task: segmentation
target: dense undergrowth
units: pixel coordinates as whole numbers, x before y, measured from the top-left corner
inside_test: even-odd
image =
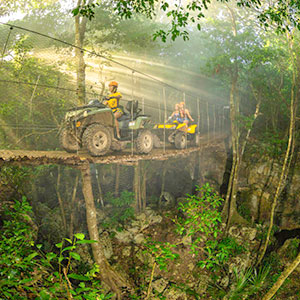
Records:
[[[99,270],[96,265],[92,266],[85,274],[80,274],[73,262],[80,262],[81,258],[76,250],[80,245],[93,243],[94,241],[84,239],[84,234],[79,233],[74,235],[73,240],[66,238],[61,242],[56,245],[56,251],[45,253],[42,250],[43,246],[40,244],[36,245],[33,238],[34,234],[32,228],[28,223],[28,215],[31,211],[31,207],[23,196],[22,201],[16,201],[12,207],[5,209],[4,214],[5,218],[1,229],[0,252],[0,299],[11,299],[15,300],[30,299],[40,300],[59,299],[110,299],[111,295],[102,293],[101,285],[97,277]]]
[[[54,252],[43,252],[43,245],[35,243],[36,232],[29,220],[33,210],[24,197],[19,201],[15,201],[13,205],[5,208],[3,215],[3,224],[0,230],[1,235],[0,246],[0,299],[89,299],[109,299],[113,296],[103,289],[97,275],[101,270],[95,265],[85,265],[77,251],[79,247],[83,247],[95,241],[86,240],[84,234],[80,233],[74,234],[73,239],[65,238],[60,242],[56,244]],[[180,283],[172,282],[173,287],[184,292],[191,299],[225,299],[229,300],[252,299],[260,299],[264,294],[277,279],[283,267],[277,254],[271,253],[259,268],[252,267],[254,260],[245,268],[232,267],[232,259],[249,251],[249,246],[246,242],[242,245],[232,236],[224,235],[223,230],[220,209],[223,201],[207,184],[197,190],[196,195],[189,195],[186,200],[179,204],[179,212],[172,214],[169,220],[173,224],[175,236],[182,240],[188,241],[185,246],[195,258],[198,273],[193,275],[197,278],[204,274],[210,278],[205,294],[201,295],[187,285]],[[170,264],[185,258],[180,256],[178,248],[182,247],[182,242],[174,243],[167,241],[162,241],[149,237],[143,244],[144,253],[153,258],[139,274],[128,274],[144,278],[137,282],[144,282],[139,286],[135,286],[129,299],[166,299],[163,293],[156,291],[152,284],[155,279],[156,270],[164,271],[166,275],[170,270]],[[125,219],[119,215],[111,215],[111,223],[105,223],[106,228],[116,228],[123,231],[122,223],[134,217],[130,208],[132,193],[122,193],[120,197],[109,195],[112,206],[117,205],[121,211],[128,211]],[[297,240],[290,244],[289,256],[294,257],[299,244]],[[294,285],[292,281],[287,281],[281,292],[284,293],[287,288]],[[132,273],[136,272],[133,265]],[[225,278],[228,284],[223,284]],[[122,226],[116,226],[119,222]]]

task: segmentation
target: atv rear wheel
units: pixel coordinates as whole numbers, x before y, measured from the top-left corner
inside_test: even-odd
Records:
[[[174,143],[175,143],[175,147],[178,149],[182,149],[186,148],[187,144],[187,134],[183,132],[177,132],[175,136]]]
[[[141,130],[136,140],[136,148],[138,153],[144,153],[146,154],[151,152],[153,148],[153,136],[150,130]]]
[[[88,126],[86,130],[84,131],[82,141],[83,141],[83,145],[89,152],[92,156],[99,156],[103,155],[107,153],[111,146],[112,141],[110,132],[108,128],[100,124],[93,124],[89,126]]]
[[[73,153],[79,150],[80,148],[80,146],[76,138],[67,128],[63,128],[61,132],[60,131],[59,140],[60,144],[63,149],[70,153]]]

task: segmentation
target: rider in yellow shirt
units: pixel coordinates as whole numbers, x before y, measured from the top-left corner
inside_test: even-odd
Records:
[[[119,106],[119,102],[122,97],[121,93],[119,92],[117,92],[118,87],[118,83],[115,81],[111,81],[109,84],[109,90],[111,94],[109,95],[103,103],[111,108],[114,114],[117,137],[120,139],[120,135],[118,119],[123,115],[123,111],[122,110]]]

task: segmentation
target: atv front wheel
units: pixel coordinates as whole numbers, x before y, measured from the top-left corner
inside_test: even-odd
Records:
[[[70,153],[73,153],[79,150],[80,148],[80,146],[76,138],[67,128],[63,128],[59,136],[59,140],[61,147],[65,150]]]
[[[89,152],[92,156],[100,156],[106,154],[110,148],[112,140],[111,139],[111,135],[109,129],[104,126],[100,124],[93,124],[89,126],[88,126],[86,130],[84,131],[82,139],[83,143],[83,145]]]
[[[187,144],[187,134],[183,132],[177,132],[175,136],[174,143],[175,143],[175,147],[178,149],[182,149],[186,148]]]
[[[148,130],[142,130],[139,134],[136,140],[136,148],[138,153],[143,153],[147,154],[151,152],[153,148],[153,137],[152,133]]]

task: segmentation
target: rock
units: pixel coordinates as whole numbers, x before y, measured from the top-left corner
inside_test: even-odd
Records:
[[[150,264],[151,268],[155,260],[154,259],[149,253],[140,249],[138,249],[135,254],[137,259],[138,259],[144,264]]]
[[[191,245],[192,241],[192,237],[190,236],[186,236],[188,235],[184,236],[183,236],[182,240],[182,244],[186,246],[187,246]]]
[[[141,222],[145,222],[147,218],[146,214],[144,213],[142,213],[138,215],[137,214],[136,219]]]
[[[161,193],[160,198],[160,205],[164,207],[171,207],[175,205],[175,199],[173,195],[170,193],[165,191]]]
[[[140,229],[139,228],[138,226],[133,226],[135,227],[131,227],[127,229],[132,235],[133,233],[133,235],[138,233]]]
[[[255,228],[248,227],[244,227],[241,229],[241,233],[243,237],[246,241],[253,241],[255,238],[257,233],[257,229]]]
[[[164,278],[161,278],[152,282],[152,288],[158,292],[158,293],[162,293],[164,291],[168,284],[168,280],[167,282]]]
[[[103,248],[105,257],[108,259],[110,259],[112,257],[113,253],[113,249],[111,241],[108,233],[107,232],[103,232],[99,237],[100,242]]]
[[[124,230],[120,232],[116,232],[115,238],[120,242],[127,243],[129,243],[132,239],[132,234],[128,231]]]
[[[250,253],[248,252],[249,253],[244,253],[240,255],[233,258],[229,264],[229,273],[233,273],[235,271],[239,273],[240,272],[244,272],[251,264],[250,257]]]
[[[205,293],[208,287],[208,285],[210,281],[210,280],[209,276],[205,275],[201,275],[200,273],[200,277],[198,283],[194,286],[194,290],[198,293],[197,294],[201,295]],[[229,283],[229,278],[228,281]]]
[[[146,240],[143,234],[142,233],[138,233],[140,234],[137,234],[134,238],[135,243],[137,244],[141,244],[145,242]]]
[[[186,300],[188,299],[186,293],[177,289],[171,288],[169,289],[167,289],[163,294],[166,300]]]
[[[131,247],[126,247],[122,249],[122,255],[126,257],[129,257],[131,254]]]
[[[154,216],[156,215],[152,215],[149,219],[149,224],[161,223],[162,219],[163,219],[162,216],[158,215]]]

